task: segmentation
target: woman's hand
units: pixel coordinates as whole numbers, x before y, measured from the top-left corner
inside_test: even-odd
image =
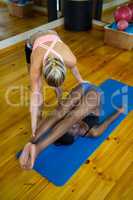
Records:
[[[71,68],[72,72],[74,76],[77,80],[79,84],[86,83],[84,82],[88,83],[88,81],[84,80],[80,74],[80,73],[77,67],[75,66]]]
[[[61,87],[57,87],[59,88],[55,88],[55,89],[56,94],[58,101],[59,104],[62,98],[63,91]]]
[[[79,83],[81,84],[84,83],[91,83],[89,81],[85,80],[82,79]]]

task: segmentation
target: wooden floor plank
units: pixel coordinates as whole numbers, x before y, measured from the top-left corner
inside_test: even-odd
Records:
[[[133,162],[128,168],[125,173],[121,176],[116,185],[112,189],[109,193],[105,199],[106,200],[118,200],[116,199],[126,200],[130,199],[132,197],[133,185]]]

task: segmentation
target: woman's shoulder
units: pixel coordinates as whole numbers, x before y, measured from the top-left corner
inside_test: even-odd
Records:
[[[45,49],[41,48],[42,47],[37,47],[33,52],[32,50],[31,59],[31,63],[32,65],[37,67],[38,65],[40,68],[41,63],[42,65],[44,55]]]

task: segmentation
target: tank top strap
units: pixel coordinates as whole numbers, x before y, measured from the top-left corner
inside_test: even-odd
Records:
[[[55,45],[59,40],[57,39],[58,40],[54,40],[52,44],[49,46],[48,46],[44,44],[40,44],[39,46],[45,49],[47,49],[47,50],[44,56],[43,61],[43,65],[44,63],[50,52],[51,52],[57,56],[62,62],[64,62],[62,56],[53,49]]]

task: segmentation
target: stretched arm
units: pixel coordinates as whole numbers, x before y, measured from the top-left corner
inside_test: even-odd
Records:
[[[77,107],[76,107],[66,115],[64,119],[63,119],[57,124],[56,124],[46,138],[38,142],[37,140],[33,145],[33,143],[29,143],[25,146],[23,151],[20,157],[20,163],[23,168],[27,169],[31,169],[34,165],[35,160],[37,156],[40,152],[58,139],[62,136],[71,128],[73,124],[77,123],[79,121],[94,110],[98,103],[97,100],[96,95],[99,95],[93,91],[90,91],[90,92],[81,98],[80,105]],[[92,102],[92,97],[93,99],[93,105]],[[95,101],[94,99],[95,97]]]
[[[55,90],[58,101],[60,103],[62,96],[62,88],[60,87],[56,88],[58,87],[55,87]]]
[[[88,136],[96,137],[101,135],[115,120],[123,113],[124,113],[124,107],[123,109],[122,107],[118,109],[118,111],[109,117],[101,124],[97,127],[95,127],[91,129],[90,130],[87,135]]]
[[[83,81],[83,80],[82,76],[81,76],[77,66],[77,60],[75,56],[68,46],[67,45],[66,50],[64,56],[64,58],[63,56],[66,66],[68,66],[69,70],[70,68],[73,75],[76,79],[78,82],[78,83],[82,83]]]
[[[71,66],[71,70],[73,75],[79,83],[81,83],[85,81],[81,78],[83,77],[81,76],[79,71],[76,65],[72,67]]]
[[[37,130],[36,131],[35,137],[30,141],[35,142],[42,136],[40,135],[42,135],[47,132],[48,129],[53,127],[55,124],[59,123],[61,119],[63,119],[65,115],[66,115],[80,102],[81,98],[82,97],[84,93],[82,89],[81,85],[79,85],[75,87],[66,98],[67,99],[62,100],[56,109],[49,117],[42,119],[40,124]]]
[[[32,133],[33,137],[35,136],[35,133],[38,127],[39,120],[41,117],[41,115],[42,111],[41,113],[43,102],[43,98],[41,92],[40,93],[39,89],[35,91],[33,91],[31,92],[30,103],[31,120]]]
[[[31,120],[32,134],[34,138],[35,134],[35,133],[37,129],[38,125],[38,121],[41,115],[41,111],[43,103],[43,97],[41,88],[42,88],[41,70],[41,60],[39,54],[35,52],[36,53],[32,55],[31,64],[30,76],[31,86],[30,106],[31,117]]]

